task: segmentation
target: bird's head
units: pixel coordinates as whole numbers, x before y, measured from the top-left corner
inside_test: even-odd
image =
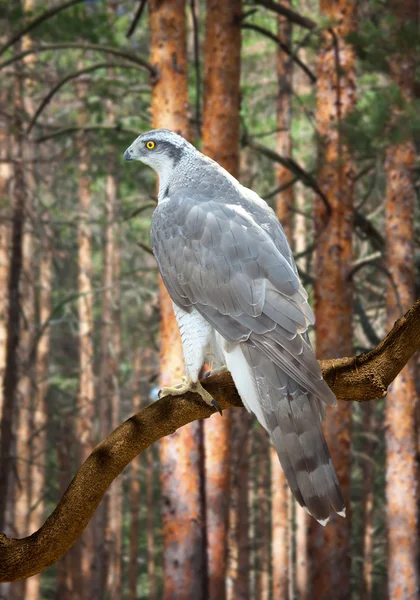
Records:
[[[167,129],[155,129],[140,135],[123,154],[126,161],[133,160],[138,160],[150,166],[161,176],[164,174],[167,176],[171,174],[185,155],[194,149],[183,137]]]

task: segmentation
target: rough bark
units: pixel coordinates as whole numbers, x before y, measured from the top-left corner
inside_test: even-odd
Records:
[[[202,136],[204,153],[216,161],[234,176],[238,177],[239,163],[240,65],[241,32],[239,23],[242,7],[242,0],[233,0],[227,3],[222,0],[207,0],[206,31],[204,50],[204,88],[203,127]],[[231,446],[230,442],[232,422],[229,414],[220,419],[216,417],[205,423],[204,430],[205,465],[205,494],[207,543],[208,599],[223,600],[226,596],[226,582],[227,559]]]
[[[276,452],[272,446],[270,450],[271,474],[271,549],[272,591],[273,597],[288,600],[289,596],[289,541],[290,533],[288,492],[289,488]],[[292,82],[293,63],[291,57],[285,54],[281,49],[277,47],[277,77],[278,81],[276,113],[277,117],[277,135],[276,152],[282,156],[291,157],[292,153],[291,124]],[[294,202],[294,187],[290,186],[278,194],[276,201],[276,213],[284,229],[290,244],[292,244],[292,210]],[[278,37],[285,44],[291,48],[292,32],[291,23],[283,17],[278,16]],[[276,180],[279,187],[290,182],[291,176],[290,171],[280,164],[276,164]],[[285,6],[290,8],[290,2],[286,2]]]
[[[227,579],[227,600],[248,600],[250,592],[249,586],[250,578],[249,504],[248,500],[250,440],[251,435],[250,428],[250,414],[239,414],[234,412],[232,416],[231,442],[232,448],[231,472],[229,502],[229,531]]]
[[[43,521],[45,505],[44,498],[46,475],[46,465],[47,455],[46,438],[47,416],[46,398],[49,384],[48,380],[50,343],[50,330],[48,326],[43,332],[37,346],[36,377],[36,389],[33,400],[32,411],[31,466],[31,489],[32,503],[29,518],[29,532],[31,533],[39,529]],[[50,316],[52,307],[52,255],[50,231],[46,224],[41,243],[41,255],[39,269],[39,320],[42,327]],[[37,600],[40,596],[40,575],[29,578],[27,583],[25,600]]]
[[[270,526],[269,503],[269,440],[264,429],[260,428],[253,431],[253,454],[255,458],[255,466],[253,474],[254,480],[252,509],[253,507],[254,517],[253,556],[254,582],[253,597],[263,600],[269,600],[270,594],[270,587],[269,583],[270,575],[270,564],[269,557],[270,547],[269,538]]]
[[[89,152],[86,143],[86,139],[80,138],[77,142],[79,166],[78,190],[80,211],[78,226],[78,263],[79,267],[78,280],[79,350],[79,368],[80,372],[79,389],[77,400],[77,415],[75,421],[75,434],[79,443],[78,454],[80,462],[87,459],[95,444],[95,435],[92,426],[95,416],[94,364],[93,329],[94,325],[93,314],[91,235],[89,220],[89,214],[91,201],[89,169]],[[86,532],[81,544],[73,551],[80,554],[79,559],[72,555],[72,560],[80,563],[80,572],[72,573],[73,579],[73,592],[79,600],[90,598],[92,594],[92,572],[95,555],[94,550],[93,522]],[[78,92],[82,97],[85,91],[79,87]]]
[[[137,600],[138,561],[140,523],[139,521],[140,501],[140,458],[136,457],[131,463],[130,484],[130,513],[131,519],[129,537],[128,579],[128,600]],[[134,412],[136,413],[141,410],[142,400],[140,390],[140,383],[142,375],[142,371],[143,355],[140,349],[136,350],[133,367],[134,374],[132,403]]]
[[[215,409],[204,404],[198,396],[190,393],[182,397],[166,397],[153,403],[126,421],[99,444],[81,467],[53,513],[39,530],[29,537],[22,539],[11,539],[0,533],[0,582],[18,580],[40,572],[53,564],[62,557],[82,534],[108,487],[118,474],[139,454],[155,442],[194,420],[206,418],[215,413]],[[396,376],[394,369],[396,363],[402,368],[414,351],[420,349],[420,300],[395,325],[393,329],[375,350],[360,357],[320,361],[324,376],[333,391],[340,397],[340,390],[344,389],[347,400],[372,400],[378,398],[377,387],[370,384],[371,373],[382,372],[382,385]],[[223,409],[243,406],[229,373],[207,377],[202,383]],[[383,363],[378,362],[384,354],[388,356],[389,373],[383,372]],[[355,380],[360,380],[351,398],[351,371]],[[361,394],[360,378],[362,370],[365,377],[366,391]],[[185,457],[187,466],[190,457]]]
[[[6,362],[3,383],[3,406],[0,437],[0,529],[4,530],[6,519],[6,512],[12,462],[11,450],[12,452],[14,418],[16,410],[18,378],[18,353],[20,326],[20,280],[22,268],[22,250],[23,231],[25,216],[26,190],[23,155],[24,150],[22,117],[24,113],[23,98],[23,81],[21,76],[21,66],[16,66],[17,73],[13,86],[13,124],[15,133],[13,143],[15,158],[13,170],[13,181],[12,196],[13,200],[12,219],[11,251],[7,291],[8,316],[7,327]]]
[[[100,399],[106,416],[102,421],[107,428],[107,433],[117,427],[120,420],[119,416],[120,408],[119,386],[120,342],[120,253],[116,214],[117,196],[117,185],[112,166],[114,162],[113,153],[111,151],[106,178],[106,216],[104,258],[104,287],[102,313],[101,372]],[[106,558],[104,584],[106,591],[113,599],[118,600],[121,596],[121,574],[122,482],[120,478],[109,491],[108,501],[104,506],[105,512],[105,538]],[[113,121],[113,114],[109,114],[109,119]]]
[[[420,586],[418,537],[414,532],[418,531],[419,474],[417,460],[416,413],[417,394],[415,365],[412,359],[392,384],[386,402],[386,513],[388,540],[388,594],[395,600],[417,596]],[[409,138],[389,147],[386,154],[386,245],[387,265],[393,282],[388,282],[387,297],[387,320],[389,325],[404,312],[414,299],[415,270],[414,259],[414,216],[415,194],[413,175],[415,163],[415,149],[413,140]],[[390,69],[394,80],[399,86],[405,101],[410,102],[413,98],[415,64],[414,55],[409,43],[406,48],[403,43],[390,59]],[[418,14],[418,4],[416,0],[401,3],[394,0],[390,6],[399,29],[416,26]],[[398,109],[395,107],[393,117],[398,118]]]
[[[195,598],[199,600],[203,597],[204,554],[203,515],[200,480],[199,424],[194,423],[169,438],[161,441],[160,446],[163,534],[163,566],[165,575],[163,596],[165,600]],[[153,126],[157,128],[168,128],[189,138],[187,77],[185,0],[149,0],[151,46],[151,63],[159,75],[153,80],[152,97],[152,114]],[[171,300],[160,279],[161,334],[160,386],[172,385],[181,379],[184,371],[180,335],[174,316]]]
[[[362,410],[364,427],[368,436],[364,445],[363,450],[364,457],[362,467],[362,523],[363,527],[361,560],[362,564],[362,575],[360,583],[360,597],[366,600],[372,599],[373,571],[373,553],[374,531],[373,517],[375,470],[375,461],[374,457],[375,443],[374,438],[376,427],[376,405],[372,403],[363,404]]]
[[[324,17],[332,20],[332,28],[324,31],[319,55],[317,91],[317,123],[319,135],[319,159],[318,182],[328,203],[317,198],[315,205],[315,233],[316,237],[315,282],[316,351],[318,357],[329,358],[351,355],[353,346],[352,321],[352,287],[348,279],[352,258],[353,196],[354,165],[342,139],[342,121],[355,106],[355,57],[353,49],[345,42],[345,38],[355,27],[356,4],[346,0],[332,3],[328,0],[321,0],[321,9]],[[334,514],[327,529],[315,523],[311,524],[310,554],[312,562],[313,596],[326,599],[348,598],[350,593],[350,527],[351,519],[349,502],[351,462],[351,404],[339,401],[338,409],[328,411],[324,428],[328,445],[346,503],[347,515],[345,520]]]
[[[295,536],[296,558],[295,570],[296,588],[296,596],[297,600],[307,600],[311,599],[310,590],[309,558],[308,553],[308,540],[310,521],[311,517],[295,502],[295,521],[296,527]]]

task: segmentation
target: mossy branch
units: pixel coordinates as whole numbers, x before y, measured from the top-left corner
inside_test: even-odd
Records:
[[[155,442],[193,421],[210,417],[216,410],[207,406],[193,394],[186,394],[185,397],[166,397],[150,405],[127,420],[98,445],[79,470],[55,510],[40,529],[30,536],[22,539],[10,539],[0,533],[0,582],[8,582],[26,578],[42,571],[57,562],[72,546],[82,534],[110,484],[133,459]],[[420,299],[404,316],[396,322],[392,330],[374,350],[352,358],[320,361],[325,379],[338,397],[352,401],[363,401],[372,400],[385,396],[388,387],[420,345]],[[207,378],[202,383],[223,409],[243,406],[229,373],[225,373]]]

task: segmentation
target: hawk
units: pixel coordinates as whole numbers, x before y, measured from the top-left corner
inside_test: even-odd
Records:
[[[215,403],[199,382],[199,373],[204,363],[224,365],[230,372],[245,407],[254,414],[270,436],[293,494],[299,504],[324,526],[333,511],[345,517],[344,501],[321,426],[325,413],[325,405],[336,405],[336,397],[323,379],[308,337],[308,329],[314,322],[314,315],[308,303],[308,296],[300,281],[292,253],[283,229],[272,209],[253,191],[243,186],[216,162],[205,156],[181,136],[169,130],[157,129],[140,135],[124,153],[125,160],[138,160],[153,168],[159,176],[158,205],[153,214],[151,229],[152,246],[162,278],[171,298],[182,338],[186,375],[182,384],[162,390],[163,394],[179,394],[194,390],[209,404]]]

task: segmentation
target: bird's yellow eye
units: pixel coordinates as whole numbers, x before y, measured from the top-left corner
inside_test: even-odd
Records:
[[[147,141],[146,144],[146,148],[150,150],[154,149],[155,147],[155,142],[153,141]]]

